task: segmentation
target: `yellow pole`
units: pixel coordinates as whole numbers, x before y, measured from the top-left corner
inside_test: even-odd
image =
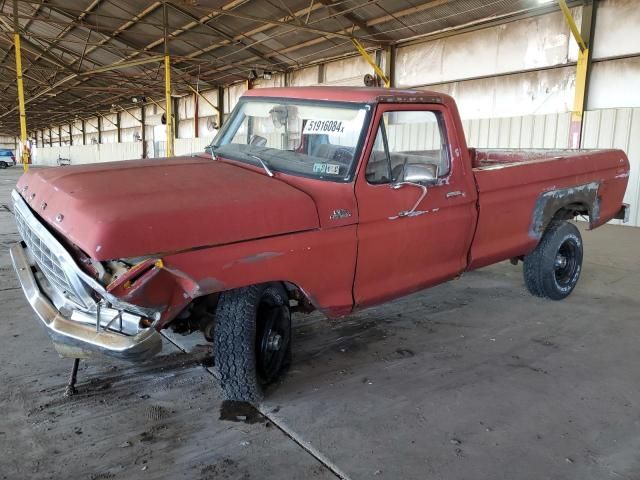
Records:
[[[170,69],[170,59],[169,55],[165,55],[164,59],[165,81],[165,98],[166,106],[165,110],[166,120],[166,134],[167,138],[166,147],[166,156],[170,157],[173,156],[174,146],[172,108],[171,88]]]
[[[174,155],[174,135],[172,109],[171,88],[171,74],[170,59],[168,47],[168,11],[166,1],[165,1],[163,6],[164,26],[164,69],[165,91],[165,100],[166,106],[165,110],[166,120],[166,156],[170,157]]]
[[[390,88],[390,81],[385,74],[377,64],[361,43],[356,39],[352,37],[352,42],[360,54],[374,70],[383,82],[386,88]]]
[[[17,9],[17,1],[14,0],[14,45],[16,65],[16,75],[19,110],[20,136],[22,147],[22,156],[23,170],[27,172],[29,168],[29,152],[27,146],[27,135],[26,118],[22,72],[22,70],[20,36],[18,32]]]
[[[559,5],[569,28],[579,48],[578,60],[576,70],[575,93],[570,125],[570,133],[569,144],[571,148],[580,148],[582,131],[582,124],[584,116],[584,112],[586,92],[586,88],[589,66],[589,48],[578,27],[565,0],[558,0]]]

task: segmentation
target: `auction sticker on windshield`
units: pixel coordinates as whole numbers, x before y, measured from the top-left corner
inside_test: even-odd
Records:
[[[303,131],[303,134],[321,134],[340,133],[344,133],[345,129],[347,126],[347,122],[340,120],[308,120],[305,124]]]

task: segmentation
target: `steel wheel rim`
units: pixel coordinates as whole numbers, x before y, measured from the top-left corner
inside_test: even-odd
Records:
[[[557,284],[562,287],[570,286],[579,268],[578,261],[578,247],[573,240],[568,239],[561,244],[554,260],[554,273]]]
[[[258,374],[263,383],[268,383],[274,380],[280,372],[283,366],[285,360],[290,338],[290,322],[288,310],[284,305],[275,305],[266,298],[258,307],[256,345],[256,363]]]

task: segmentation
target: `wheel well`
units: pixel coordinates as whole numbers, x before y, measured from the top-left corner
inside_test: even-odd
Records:
[[[219,297],[223,292],[216,292],[195,298],[173,319],[162,328],[170,328],[178,333],[190,333],[201,329],[206,334],[215,320],[214,315],[217,308]],[[316,308],[308,295],[302,289],[292,282],[284,281],[273,281],[268,283],[280,284],[285,290],[290,300],[295,301],[291,306],[291,312],[312,313]]]
[[[566,205],[556,211],[552,218],[547,227],[555,221],[560,220],[570,220],[578,216],[583,215],[588,216],[591,222],[591,213],[590,209],[588,205],[584,203],[572,203],[567,205]]]

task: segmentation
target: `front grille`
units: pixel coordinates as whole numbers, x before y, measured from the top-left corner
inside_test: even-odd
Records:
[[[57,289],[59,293],[80,307],[84,308],[88,306],[83,299],[87,294],[82,289],[80,281],[73,273],[72,269],[64,267],[65,258],[55,254],[53,250],[59,251],[63,248],[52,235],[42,235],[30,226],[30,221],[37,221],[30,212],[26,213],[20,208],[15,208],[15,216],[18,230],[30,253],[45,277],[53,287]],[[26,216],[31,214],[32,218],[27,220]],[[55,245],[50,244],[55,241]]]

